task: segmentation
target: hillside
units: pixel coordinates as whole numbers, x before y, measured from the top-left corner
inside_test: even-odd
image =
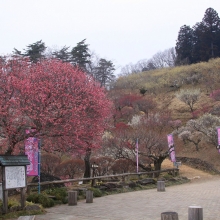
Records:
[[[128,94],[140,95],[140,89],[146,89],[144,96],[147,100],[150,96],[157,104],[157,106],[160,111],[170,111],[173,120],[181,119],[183,126],[188,120],[197,118],[205,113],[213,112],[214,108],[220,105],[220,101],[217,101],[210,97],[212,93],[220,88],[220,59],[213,59],[206,63],[205,62],[186,66],[181,66],[173,68],[167,68],[144,72],[138,74],[134,74],[124,77],[120,77],[117,81],[112,92],[112,94],[120,96]],[[220,171],[220,156],[215,146],[203,141],[200,145],[199,151],[196,151],[195,146],[191,143],[184,144],[176,135],[174,139],[177,157],[183,157],[198,158],[211,164]],[[183,89],[200,89],[201,93],[199,100],[194,107],[194,116],[190,111],[189,106],[176,98],[176,93]],[[217,114],[218,117],[220,114]]]

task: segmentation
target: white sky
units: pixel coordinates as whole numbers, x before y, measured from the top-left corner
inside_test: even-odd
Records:
[[[60,48],[64,45],[74,47],[77,43],[86,38],[86,43],[90,45],[89,48],[101,57],[113,61],[116,67],[124,66],[129,63],[135,63],[143,59],[149,59],[156,53],[175,46],[180,27],[185,24],[192,26],[197,22],[201,22],[206,9],[210,7],[214,8],[220,14],[220,0],[127,0],[0,0],[0,54],[5,55],[11,53],[13,49],[24,50],[26,46],[39,40],[45,42],[46,46]]]

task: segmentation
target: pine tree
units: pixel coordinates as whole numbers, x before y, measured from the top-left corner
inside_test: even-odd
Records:
[[[202,61],[207,61],[209,58],[209,52],[208,54],[207,49],[204,45],[206,32],[205,34],[205,28],[203,23],[202,22],[198,22],[199,23],[195,23],[197,24],[193,26],[193,47],[192,56],[193,58],[192,63],[196,63]]]
[[[114,71],[115,69],[113,64],[112,61],[108,61],[105,59],[100,59],[97,68],[96,66],[95,76],[96,80],[98,80],[101,84],[101,86],[105,86],[104,87],[115,78]]]
[[[190,26],[185,25],[181,27],[179,33],[178,32],[178,37],[175,49],[176,49],[177,56],[176,60],[176,64],[178,65],[185,64],[190,64],[192,63],[192,59],[193,41],[193,31],[191,27],[190,29]]]
[[[54,52],[53,51],[53,56],[58,59],[62,60],[64,62],[70,62],[70,52],[68,52],[69,47],[64,46],[64,47],[59,50],[58,50]]]
[[[213,8],[208,8],[205,12],[205,14],[201,22],[197,22],[192,29],[188,26],[185,25],[181,27],[178,36],[176,47],[177,58],[176,63],[177,65],[184,64],[188,64],[195,63],[203,61],[207,61],[212,58],[220,57],[220,19],[217,12]]]
[[[89,64],[90,62],[90,58],[91,56],[89,52],[88,44],[85,44],[86,38],[78,43],[76,47],[72,48],[71,53],[71,61],[73,65],[78,66],[83,70],[86,71],[86,64]]]
[[[39,41],[38,41],[34,43],[27,46],[27,50],[26,48],[24,53],[23,53],[15,48],[14,49],[13,54],[16,55],[20,55],[25,57],[25,56],[30,58],[30,59],[33,63],[37,63],[39,61],[43,58],[45,57],[43,53],[45,52],[46,48],[45,43],[41,40]]]
[[[28,45],[26,50],[25,51],[24,56],[28,56],[32,62],[36,63],[37,62],[41,59],[45,57],[44,56],[43,54],[46,49],[45,43],[40,40],[35,43]]]
[[[208,56],[209,59],[212,58],[218,57],[220,54],[220,49],[218,46],[220,40],[218,35],[220,28],[220,19],[217,12],[212,8],[208,8],[206,11],[202,21],[203,25],[204,23],[204,28],[205,36],[203,44],[206,49]]]

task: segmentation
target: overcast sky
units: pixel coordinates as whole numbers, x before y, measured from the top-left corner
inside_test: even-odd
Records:
[[[75,47],[77,43],[86,38],[86,43],[89,44],[89,48],[101,57],[113,61],[116,67],[121,67],[129,63],[135,63],[143,59],[149,59],[156,53],[175,46],[180,27],[185,24],[192,26],[197,22],[201,21],[207,8],[211,7],[217,11],[220,17],[220,0],[127,0],[0,0],[0,45],[0,54],[5,55],[11,53],[14,49],[23,50],[26,46],[39,40],[45,42],[46,46],[59,49],[63,46]]]

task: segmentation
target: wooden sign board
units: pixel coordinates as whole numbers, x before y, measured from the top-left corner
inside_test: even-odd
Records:
[[[6,166],[5,169],[5,189],[19,188],[26,187],[26,179],[25,166]]]

